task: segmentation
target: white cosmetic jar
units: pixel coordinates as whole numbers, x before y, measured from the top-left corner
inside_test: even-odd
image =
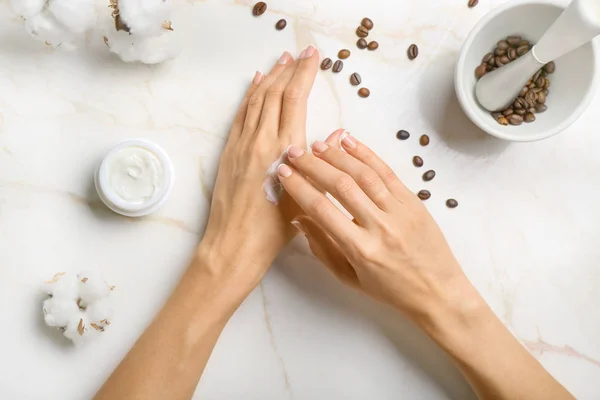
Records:
[[[118,143],[107,152],[95,173],[95,187],[100,198],[107,207],[117,213],[129,217],[141,217],[151,214],[165,204],[171,194],[174,183],[174,168],[168,155],[161,147],[150,141],[143,139],[129,139]],[[150,178],[157,181],[152,184],[152,194],[145,196],[141,196],[142,200],[126,198],[122,195],[121,187],[117,187],[114,180],[120,175],[133,180],[140,179],[148,179],[148,174],[151,174]]]

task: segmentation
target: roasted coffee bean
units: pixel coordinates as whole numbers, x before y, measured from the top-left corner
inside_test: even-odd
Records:
[[[490,72],[496,69],[497,68],[489,64],[487,64],[487,71]]]
[[[530,90],[537,94],[541,93],[543,90],[543,88],[540,88],[536,87]]]
[[[357,73],[353,73],[350,77],[350,82],[353,86],[357,86],[361,84],[362,80],[360,75]]]
[[[546,97],[543,92],[539,92],[538,95],[537,102],[540,104],[545,104],[546,102]]]
[[[549,74],[553,74],[555,72],[556,66],[555,62],[550,62],[544,66],[544,70]]]
[[[364,38],[360,38],[357,42],[357,46],[359,49],[363,49],[367,48],[368,45],[366,40]]]
[[[508,119],[510,124],[516,126],[521,125],[523,122],[523,117],[520,117],[522,116],[516,114],[512,114]]]
[[[497,120],[499,124],[503,125],[504,126],[510,125],[509,124],[509,123],[506,117],[503,116],[501,117]]]
[[[481,78],[487,71],[488,65],[486,64],[482,64],[476,68],[475,71],[475,75],[477,79]]]
[[[533,106],[537,103],[537,99],[538,95],[532,90],[531,90],[526,94],[525,99],[529,105]]]
[[[525,109],[517,109],[519,110],[515,110],[515,114],[517,114],[521,116],[523,116],[527,113]]]
[[[410,133],[408,131],[404,130],[399,130],[396,135],[397,139],[402,140],[406,140],[410,137]]]
[[[543,68],[540,76],[547,77],[548,75],[548,74]]]
[[[468,7],[471,8],[472,8],[478,5],[479,0],[469,0],[468,3]]]
[[[408,57],[410,60],[414,60],[418,56],[419,52],[418,46],[415,44],[411,44],[408,49],[407,51]]]
[[[541,88],[543,89],[545,84],[545,80],[546,78],[540,76],[535,82],[536,86],[536,87]]]
[[[522,39],[521,36],[508,36],[507,39],[508,44],[514,47],[519,45]]]
[[[327,70],[331,68],[333,64],[332,60],[329,58],[325,58],[322,62],[320,67],[321,67],[322,70]]]
[[[507,108],[509,109],[505,109],[502,113],[505,117],[507,117],[513,114],[514,112],[515,111],[511,108]]]
[[[524,97],[527,93],[529,90],[529,89],[526,85],[521,91],[519,95],[520,97]]]
[[[522,41],[518,44],[517,48],[518,47],[524,46],[531,47],[530,42],[526,40],[520,40]]]
[[[446,202],[446,206],[449,208],[453,209],[459,206],[457,200],[453,199],[448,199]]]
[[[530,113],[526,113],[524,117],[524,122],[529,123],[534,122],[536,119],[534,114],[529,112]]]
[[[418,156],[414,156],[413,159],[413,164],[414,166],[419,168],[423,166],[424,164],[424,162],[422,158]]]
[[[335,73],[338,73],[342,71],[344,66],[343,62],[340,60],[338,60],[334,63],[332,71]]]
[[[433,170],[426,171],[423,175],[422,179],[427,182],[432,180],[435,178],[436,174],[437,173]]]
[[[509,49],[507,54],[509,59],[512,61],[514,61],[518,56],[515,48],[510,48],[512,49]]]
[[[364,88],[359,89],[358,94],[360,97],[365,98],[369,97],[370,95],[370,90],[368,88]]]
[[[287,21],[284,19],[280,19],[276,24],[276,26],[275,26],[277,30],[281,30],[285,29],[287,25]]]
[[[528,112],[534,114],[538,111],[536,109],[535,107],[531,107],[527,109]]]
[[[505,56],[501,56],[500,59],[500,60],[503,64],[507,64],[511,62],[512,61],[508,58],[510,57]]]
[[[372,50],[371,51],[375,50],[379,47],[379,43],[376,41],[370,41],[372,42],[368,43],[368,50]]]
[[[546,111],[547,110],[547,106],[544,104],[539,104],[535,106],[536,112],[537,113],[542,113]]]
[[[507,41],[506,40],[502,40],[497,43],[497,46],[499,49],[506,50],[510,47]]]
[[[532,81],[535,82],[537,81],[541,74],[542,70],[540,70],[542,69],[538,70],[534,76],[533,75]]]
[[[541,92],[547,97],[549,93],[549,90],[548,89],[545,89]]]
[[[524,55],[525,54],[530,50],[529,46],[521,46],[517,48],[517,54],[519,57]]]
[[[349,58],[351,54],[351,52],[350,51],[346,49],[343,49],[338,52],[338,58],[343,60]]]
[[[430,141],[430,139],[428,135],[422,135],[420,138],[419,143],[420,141],[421,146],[425,146],[429,145]]]
[[[485,55],[482,60],[482,63],[486,63],[490,62],[490,61],[494,56],[494,54],[493,53],[489,53]]]
[[[506,49],[496,48],[494,52],[495,55],[498,56],[503,56],[507,54],[507,50]]]
[[[518,103],[520,107],[519,108],[525,109],[529,106],[524,98],[518,98],[516,102],[517,103]]]
[[[264,14],[266,12],[267,8],[267,4],[264,2],[257,2],[253,8],[253,15],[256,16],[260,16]]]
[[[502,64],[501,57],[496,57],[495,63],[497,68],[500,68],[505,65],[504,64],[503,62]]]
[[[548,78],[544,78],[545,80],[545,82],[543,88],[545,89],[549,89],[550,85],[550,80]]]
[[[492,112],[491,114],[494,119],[498,120],[499,118],[503,116],[501,112]]]
[[[356,31],[357,36],[361,37],[362,38],[366,38],[369,34],[369,33],[368,29],[361,25],[361,26],[358,27]]]
[[[490,61],[489,60],[488,65],[492,66],[491,67],[491,68],[495,68],[495,62],[496,58],[494,57],[492,57]]]
[[[428,200],[430,197],[431,199],[431,193],[427,190],[422,190],[418,192],[417,196],[422,200]]]
[[[371,30],[374,26],[374,25],[373,21],[369,18],[365,18],[361,21],[361,25],[367,29],[367,30]]]

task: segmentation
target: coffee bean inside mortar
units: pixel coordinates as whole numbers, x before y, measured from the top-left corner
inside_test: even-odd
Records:
[[[267,4],[264,2],[257,2],[253,8],[253,15],[256,16],[260,16],[264,14],[266,12],[267,8]]]
[[[353,73],[350,77],[350,81],[353,86],[357,86],[361,84],[362,80],[360,75],[357,73]]]

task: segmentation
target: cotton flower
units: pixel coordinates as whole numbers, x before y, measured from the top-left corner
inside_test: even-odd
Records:
[[[113,287],[91,273],[70,274],[64,273],[58,273],[50,281],[45,282],[44,289],[49,296],[43,303],[44,322],[49,326],[59,328],[63,335],[77,344],[82,343],[85,339],[93,337],[103,332],[111,323],[113,311],[110,296]]]

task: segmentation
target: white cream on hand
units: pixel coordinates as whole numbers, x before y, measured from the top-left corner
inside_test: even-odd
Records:
[[[266,197],[268,201],[275,205],[277,205],[280,199],[284,192],[283,186],[281,184],[278,177],[278,169],[279,165],[283,164],[287,164],[289,162],[288,151],[289,147],[284,150],[284,151],[277,160],[274,161],[269,168],[266,173],[267,177],[263,184],[263,188],[266,194]]]

